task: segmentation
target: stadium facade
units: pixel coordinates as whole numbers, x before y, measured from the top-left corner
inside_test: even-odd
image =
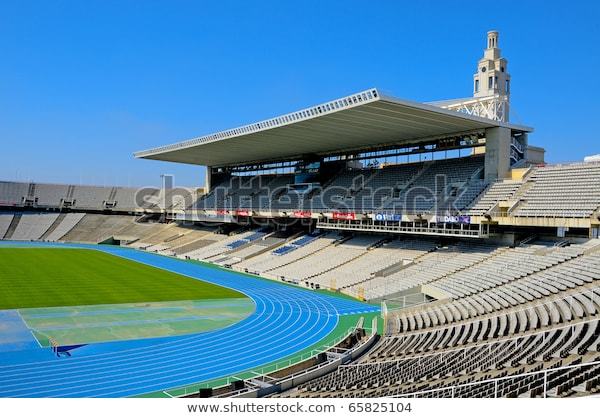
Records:
[[[176,218],[197,221],[242,222],[271,219],[281,223],[293,218],[312,219],[318,228],[373,232],[448,235],[483,238],[520,230],[526,233],[532,228],[553,229],[562,236],[568,231],[589,236],[598,235],[598,195],[591,196],[574,205],[572,199],[581,192],[590,193],[592,186],[579,172],[594,172],[595,166],[544,167],[544,149],[529,144],[530,127],[509,123],[510,79],[507,60],[500,53],[498,31],[487,33],[487,44],[473,78],[473,97],[428,103],[418,103],[387,96],[374,88],[284,115],[197,138],[136,153],[135,157],[206,166],[207,194]],[[539,197],[549,190],[553,197],[546,202]],[[450,152],[460,158],[444,161]]]

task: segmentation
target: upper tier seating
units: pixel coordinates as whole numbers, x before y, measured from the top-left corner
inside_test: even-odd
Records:
[[[522,197],[520,205],[511,214],[515,216],[526,217],[574,217],[579,218],[591,216],[600,206],[600,163],[583,163],[560,166],[537,167],[530,176],[528,180],[531,184]]]
[[[27,206],[57,208],[67,206],[77,209],[103,210],[107,208],[126,210],[136,209],[135,198],[137,188],[91,186],[58,184],[7,182],[0,182],[0,205],[7,206]]]
[[[80,187],[76,186],[73,194],[73,198],[75,202],[74,207],[84,209],[89,209],[103,207],[103,202],[108,201],[112,189],[109,187],[92,186]]]
[[[600,207],[600,163],[593,163],[540,167],[533,170],[526,182],[507,180],[487,184],[481,180],[483,176],[484,155],[476,155],[464,158],[395,165],[389,165],[381,169],[367,168],[342,171],[324,183],[323,187],[304,194],[286,189],[293,180],[293,175],[234,176],[230,179],[221,181],[213,191],[196,202],[192,208],[221,209],[288,210],[301,209],[319,211],[373,211],[380,210],[399,213],[464,213],[474,216],[482,216],[495,207],[498,202],[519,199],[521,203],[509,214],[517,216],[566,217],[588,217]]]
[[[115,207],[121,209],[135,209],[137,206],[135,200],[135,196],[137,189],[133,188],[117,187],[113,195],[108,197],[112,199],[110,202],[115,204]]]
[[[37,203],[39,206],[56,207],[60,207],[62,199],[67,196],[69,185],[49,184],[35,184],[35,191],[34,196],[38,199]]]
[[[436,209],[434,204],[439,203],[439,211],[457,211],[467,206],[481,193],[485,186],[475,175],[482,172],[483,164],[483,156],[478,155],[464,158],[385,166],[381,169],[368,168],[344,170],[324,183],[323,187],[304,194],[287,189],[287,185],[293,182],[293,176],[289,174],[282,175],[236,176],[222,180],[214,186],[212,191],[195,202],[190,209],[263,209],[282,210],[305,209],[316,211],[334,210],[339,211],[373,210],[379,208],[405,210],[411,212],[428,212]]]
[[[466,183],[470,181],[474,175],[482,169],[484,160],[482,155],[478,155],[466,158],[434,161],[424,165],[423,169],[417,176],[410,185],[384,204],[385,208],[397,211],[402,210],[409,213],[419,213],[434,211],[436,202],[442,202],[442,206],[438,210],[446,211],[449,207],[445,202],[451,203],[453,197],[451,191],[452,184],[458,184],[464,187]]]
[[[391,198],[394,194],[408,186],[418,173],[422,170],[424,163],[413,163],[387,166],[379,170],[374,170],[370,177],[366,186],[344,202],[346,206],[359,210],[363,208],[379,208],[387,200]]]
[[[372,175],[372,170],[354,170],[344,171],[340,173],[324,185],[323,189],[306,204],[315,210],[323,210],[341,208],[347,208],[347,202],[356,191],[360,190]]]
[[[28,190],[29,184],[27,183],[10,182],[0,181],[0,205],[9,206],[15,206],[22,205],[24,200],[28,194]]]
[[[275,197],[287,193],[287,185],[293,182],[293,177],[290,175],[280,175],[278,176],[268,176],[271,178],[266,178],[265,186],[254,192],[250,197],[250,201],[241,207],[248,208],[270,209]]]
[[[469,157],[385,166],[381,168],[359,168],[344,170],[324,181],[323,188],[317,187],[304,194],[287,189],[295,177],[291,174],[250,176],[234,176],[219,180],[211,192],[196,200],[194,191],[182,196],[178,189],[168,191],[164,200],[158,190],[152,191],[147,202],[139,202],[142,209],[240,209],[289,211],[294,210],[333,211],[380,211],[411,214],[456,214],[463,213],[474,216],[486,215],[500,201],[516,202],[507,215],[521,217],[557,217],[588,218],[600,209],[600,163],[594,162],[533,168],[525,181],[506,180],[487,184],[483,181],[484,155],[474,155]],[[107,209],[129,211],[136,209],[136,188],[9,182],[0,182],[0,206],[70,207],[76,210],[103,210]]]
[[[268,176],[268,179],[262,178],[267,176],[231,176],[233,177],[224,179],[213,185],[211,191],[194,202],[190,209],[236,209],[242,207],[248,207],[252,201],[253,195],[258,192],[267,185],[272,176]]]

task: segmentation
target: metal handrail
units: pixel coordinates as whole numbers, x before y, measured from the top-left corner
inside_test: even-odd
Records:
[[[592,361],[589,362],[573,365],[554,367],[537,371],[528,372],[524,373],[479,381],[443,387],[422,391],[412,392],[404,394],[390,395],[394,398],[399,397],[414,397],[418,395],[450,390],[453,398],[455,394],[456,389],[460,388],[486,384],[491,383],[495,383],[494,395],[498,398],[498,383],[505,380],[514,379],[543,374],[544,380],[543,388],[544,388],[543,394],[545,399],[547,397],[548,387],[548,374],[553,372],[592,366],[596,365],[600,365],[600,361]]]

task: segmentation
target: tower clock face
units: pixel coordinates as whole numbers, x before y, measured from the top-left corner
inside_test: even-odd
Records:
[[[481,72],[484,73],[486,72],[486,67],[485,66],[481,68]]]

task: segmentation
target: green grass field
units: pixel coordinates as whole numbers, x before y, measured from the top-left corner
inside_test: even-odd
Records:
[[[188,300],[239,298],[246,297],[238,292],[107,254],[99,251],[79,249],[35,248],[0,248],[0,309],[8,309],[69,306]]]

